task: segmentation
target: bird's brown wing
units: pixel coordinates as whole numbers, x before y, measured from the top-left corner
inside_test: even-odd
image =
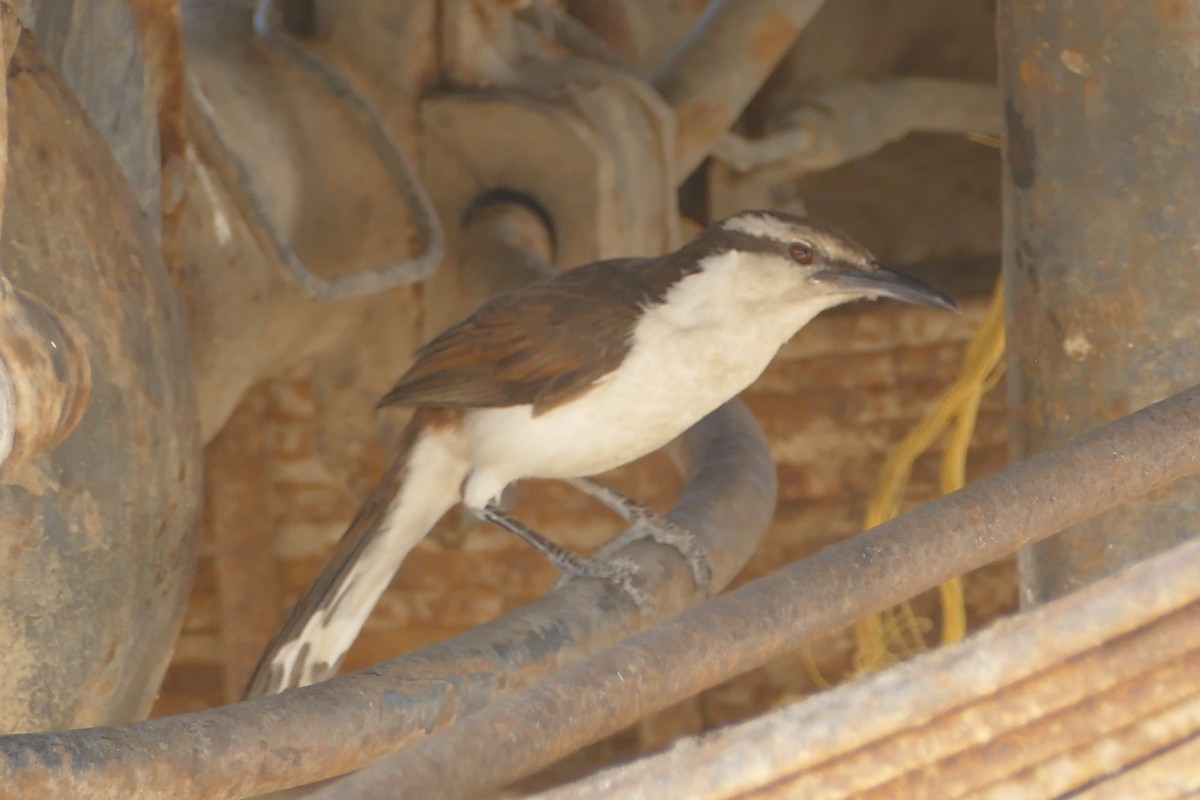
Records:
[[[638,269],[642,260],[625,260],[594,263],[494,298],[463,320],[449,328],[418,350],[413,364],[378,405],[422,405],[438,407],[495,407],[532,404],[537,415],[581,394],[619,365],[629,348],[632,329],[644,304],[653,301],[659,292],[647,280],[650,274]]]

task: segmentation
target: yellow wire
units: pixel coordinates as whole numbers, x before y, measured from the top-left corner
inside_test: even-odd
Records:
[[[966,460],[982,397],[999,380],[1004,368],[1002,361],[1005,344],[1003,312],[1003,286],[998,282],[983,322],[968,345],[960,374],[934,407],[892,450],[882,467],[878,488],[867,509],[864,524],[869,529],[899,514],[903,492],[916,459],[931,447],[941,434],[948,429],[947,444],[941,466],[940,484],[943,494],[955,491],[965,484]],[[920,623],[909,604],[905,603],[891,613],[871,617],[859,622],[856,628],[857,649],[854,661],[856,670],[865,671],[879,668],[895,660],[892,647],[909,654],[926,647]],[[943,645],[961,639],[966,633],[966,617],[961,578],[954,578],[939,587],[943,618],[940,640]]]
[[[812,646],[806,646],[803,650],[806,668],[814,683],[821,690],[832,688],[832,682],[825,677],[816,661],[814,652]]]

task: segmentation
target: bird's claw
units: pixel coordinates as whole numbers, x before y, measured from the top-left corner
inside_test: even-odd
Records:
[[[662,517],[656,516],[640,518],[627,532],[595,551],[594,558],[605,558],[629,544],[648,538],[658,543],[676,550],[688,563],[697,589],[707,596],[711,587],[713,574],[710,560],[706,551],[699,543],[692,532]]]
[[[653,606],[637,584],[642,574],[641,568],[632,560],[623,558],[609,558],[594,556],[590,558],[582,558],[576,563],[562,569],[562,575],[556,587],[564,585],[577,578],[595,578],[615,585],[627,594],[642,612],[650,612]]]

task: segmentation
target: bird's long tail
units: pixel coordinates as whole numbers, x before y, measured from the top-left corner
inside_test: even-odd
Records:
[[[246,699],[274,693],[320,681],[334,674],[378,599],[409,552],[429,530],[461,497],[461,486],[468,469],[458,438],[458,426],[447,425],[444,416],[457,412],[418,411],[403,433],[399,454],[362,505],[329,558],[268,645],[255,668],[244,695]]]

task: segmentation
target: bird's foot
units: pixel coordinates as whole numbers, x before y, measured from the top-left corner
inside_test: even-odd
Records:
[[[707,595],[712,581],[712,568],[708,555],[693,533],[617,490],[591,479],[570,479],[568,483],[595,498],[631,523],[631,528],[622,535],[598,549],[593,555],[593,559],[605,559],[628,544],[647,538],[676,550],[687,560],[697,589]]]
[[[482,518],[513,533],[539,551],[558,568],[562,576],[557,587],[577,578],[596,578],[614,584],[623,590],[644,613],[653,608],[636,582],[642,571],[631,560],[618,558],[614,559],[582,556],[569,549],[551,541],[490,503],[478,512]]]
[[[578,578],[593,578],[602,580],[615,585],[631,598],[642,612],[652,612],[652,605],[637,584],[643,571],[631,560],[622,558],[583,557],[571,552],[575,559],[569,564],[556,562],[562,575],[555,588],[560,587]]]

